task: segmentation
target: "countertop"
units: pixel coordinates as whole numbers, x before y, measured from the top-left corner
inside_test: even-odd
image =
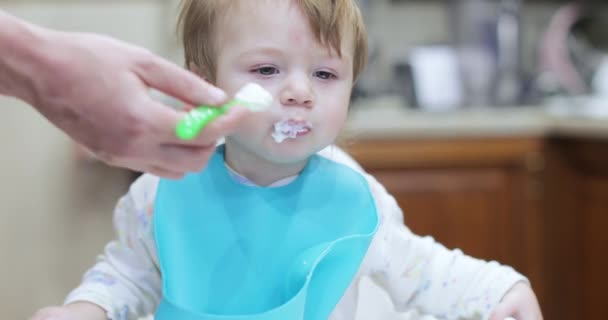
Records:
[[[425,111],[403,107],[386,99],[381,101],[370,101],[358,103],[352,107],[343,133],[344,137],[360,140],[387,139],[451,138],[502,137],[521,137],[570,136],[608,139],[608,100],[603,104],[597,104],[585,106],[554,105],[550,107],[530,106],[479,108],[466,108],[437,112]]]

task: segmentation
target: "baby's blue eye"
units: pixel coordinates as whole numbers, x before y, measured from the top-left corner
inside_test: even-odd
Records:
[[[335,75],[330,72],[324,71],[317,71],[316,73],[315,71],[315,76],[320,78],[324,80],[327,80],[335,77]]]
[[[266,66],[268,67],[262,67],[252,70],[255,72],[266,76],[276,74],[278,73],[278,69],[274,67]]]

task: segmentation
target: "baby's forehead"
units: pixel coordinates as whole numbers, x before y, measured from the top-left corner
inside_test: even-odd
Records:
[[[355,45],[354,29],[350,28],[341,28],[340,32],[334,32],[334,39],[325,39],[320,31],[326,29],[331,26],[319,25],[323,22],[316,21],[305,14],[298,6],[293,4],[294,1],[276,0],[262,0],[261,3],[266,4],[267,8],[263,5],[259,5],[258,1],[244,1],[240,0],[238,5],[233,5],[226,9],[216,22],[215,29],[215,38],[220,44],[233,41],[237,41],[244,45],[258,45],[257,41],[264,42],[270,39],[281,39],[284,43],[305,44],[318,51],[322,51],[330,56],[340,57],[346,54],[353,53]]]

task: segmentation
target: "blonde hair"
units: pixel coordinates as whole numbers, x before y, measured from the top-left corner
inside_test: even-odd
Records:
[[[368,52],[367,33],[360,11],[353,0],[293,0],[302,10],[307,17],[313,32],[319,42],[332,49],[341,57],[341,47],[344,35],[351,31],[354,40],[353,79],[356,80],[366,65]],[[188,68],[195,67],[207,77],[209,81],[215,81],[216,73],[215,35],[217,30],[217,23],[238,0],[182,0],[178,24],[178,28],[183,44],[185,52],[185,63]]]

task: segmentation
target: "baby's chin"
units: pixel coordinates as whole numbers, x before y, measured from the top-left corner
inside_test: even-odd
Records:
[[[279,165],[296,164],[304,163],[312,156],[318,152],[317,148],[308,147],[304,147],[300,144],[293,143],[289,143],[289,140],[277,145],[276,142],[264,156],[270,161]]]
[[[284,140],[280,143],[273,139],[266,140],[265,145],[268,151],[268,155],[274,162],[283,164],[300,162],[305,161],[309,158],[333,143],[334,140],[324,137],[317,136],[313,134],[302,137],[290,138]]]
[[[234,148],[235,151],[240,150],[255,153],[258,158],[261,158],[273,164],[281,165],[298,164],[304,163],[312,156],[332,143],[330,139],[322,139],[330,141],[326,143],[314,135],[307,135],[303,137],[289,138],[282,141],[278,142],[270,136],[262,138],[255,143],[252,144],[250,139],[245,140],[243,136],[227,138],[227,143],[239,141],[235,144],[240,146],[240,148]],[[257,144],[257,148],[252,146]],[[245,142],[249,140],[250,143]]]

